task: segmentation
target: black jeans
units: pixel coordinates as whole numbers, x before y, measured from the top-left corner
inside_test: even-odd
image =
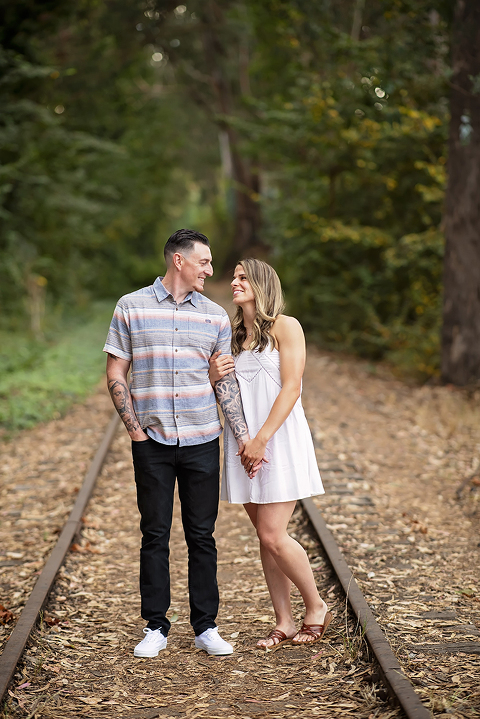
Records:
[[[141,517],[142,544],[140,554],[140,577],[141,613],[151,630],[160,628],[166,637],[170,628],[166,613],[170,605],[169,541],[172,519],[175,481],[177,477],[183,527],[188,550],[188,577],[190,608],[190,621],[196,635],[215,625],[219,601],[216,573],[217,554],[213,533],[218,510],[219,494],[219,438],[204,444],[181,447],[161,444],[152,439],[140,442],[131,442],[137,492],[137,502]]]

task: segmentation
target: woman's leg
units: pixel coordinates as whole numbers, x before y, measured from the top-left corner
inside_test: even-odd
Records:
[[[266,548],[260,542],[260,553],[263,570],[275,613],[276,619],[276,624],[275,629],[279,630],[285,633],[287,637],[293,636],[296,631],[290,600],[291,581],[282,571],[277,564],[274,558]],[[249,503],[244,505],[246,511],[255,528],[257,528],[257,512],[259,505]],[[266,638],[258,641],[257,646],[262,647],[273,647],[275,643],[273,639]]]
[[[315,581],[306,552],[287,532],[288,523],[295,506],[295,502],[283,502],[261,505],[257,505],[256,520],[256,529],[261,545],[273,559],[281,573],[293,582],[300,592],[304,601],[306,610],[304,620],[306,624],[323,624],[327,610],[327,606],[319,596]],[[308,642],[308,636],[301,636]]]

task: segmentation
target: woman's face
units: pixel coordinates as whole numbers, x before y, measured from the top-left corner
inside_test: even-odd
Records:
[[[246,277],[243,267],[239,264],[235,268],[233,281],[231,283],[234,304],[241,306],[251,302],[255,303],[254,293],[249,282]]]

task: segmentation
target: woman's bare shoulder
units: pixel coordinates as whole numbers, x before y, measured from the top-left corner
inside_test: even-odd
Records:
[[[303,337],[303,330],[301,324],[296,318],[282,314],[277,317],[273,325],[271,332],[278,340],[291,338],[298,338],[299,336]]]

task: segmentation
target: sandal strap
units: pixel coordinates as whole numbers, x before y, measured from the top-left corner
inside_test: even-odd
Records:
[[[268,639],[273,639],[274,641],[278,639],[280,641],[284,641],[288,639],[287,635],[283,632],[282,631],[277,629],[273,629],[269,634],[267,638]]]
[[[316,638],[322,634],[324,630],[324,624],[319,625],[315,624],[307,625],[309,624],[302,623],[302,627],[299,633],[303,633],[308,634]]]

